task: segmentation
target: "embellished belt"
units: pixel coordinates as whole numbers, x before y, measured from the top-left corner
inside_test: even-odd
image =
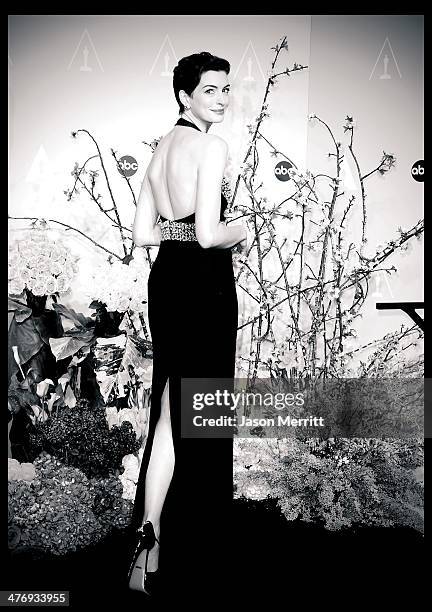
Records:
[[[197,242],[196,234],[195,229],[195,223],[188,223],[177,221],[167,220],[159,223],[161,230],[161,241],[168,240],[189,241],[193,241]]]

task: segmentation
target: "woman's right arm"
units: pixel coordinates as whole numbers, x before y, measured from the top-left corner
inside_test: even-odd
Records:
[[[246,228],[245,224],[227,226],[224,222],[220,222],[221,190],[222,180],[228,153],[228,147],[225,141],[219,137],[213,135],[205,145],[198,169],[196,210],[195,214],[196,234],[199,244],[204,248],[229,248],[246,239]]]

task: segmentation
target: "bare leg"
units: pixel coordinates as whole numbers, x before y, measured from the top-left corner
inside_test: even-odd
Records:
[[[173,474],[175,457],[172,436],[169,397],[169,380],[168,378],[161,400],[161,414],[155,429],[151,455],[147,471],[145,483],[145,505],[143,521],[151,521],[158,539],[160,534],[160,517],[166,496]],[[158,569],[159,544],[157,542],[149,554],[147,569],[151,572]],[[145,562],[146,553],[144,550],[138,561]]]

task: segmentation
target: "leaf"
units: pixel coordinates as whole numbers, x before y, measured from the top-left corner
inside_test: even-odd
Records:
[[[40,316],[32,316],[31,319],[36,330],[43,342],[47,345],[49,345],[49,338],[60,338],[64,333],[61,318],[58,313],[53,310],[44,309]]]
[[[8,371],[11,377],[18,369],[11,346],[18,346],[22,366],[38,353],[43,345],[43,341],[34,324],[34,317],[29,317],[19,324],[13,319],[10,326],[8,336]]]
[[[32,310],[27,305],[20,302],[9,297],[8,300],[8,312],[15,311],[15,319],[17,323],[21,323],[28,318],[32,314]]]
[[[94,327],[94,321],[90,317],[86,317],[83,313],[78,313],[74,310],[63,305],[64,304],[56,303],[52,305],[56,311],[63,316],[73,321],[77,328],[85,328]]]
[[[89,308],[92,309],[97,309],[95,310],[102,309],[106,309],[106,305],[102,302],[99,300],[94,300],[90,303]]]
[[[62,360],[68,357],[75,355],[79,350],[88,345],[93,341],[94,337],[93,333],[89,333],[91,335],[83,339],[70,336],[65,336],[61,338],[50,338],[49,341],[51,350],[57,361]]]
[[[134,384],[131,380],[131,370],[136,375],[146,388],[151,387],[151,343],[143,340],[136,336],[126,336],[122,335],[115,338],[105,339],[99,338],[94,348],[96,377],[102,396],[106,402],[113,389],[117,386],[117,397],[124,396],[124,388]]]
[[[71,381],[71,375],[69,371],[58,379],[58,384],[55,390],[58,399],[55,400],[54,405],[58,404],[59,405],[65,404],[71,408],[75,407],[77,400],[70,383]]]
[[[90,352],[91,348],[90,344],[86,346],[79,350],[80,356],[78,356],[78,353],[74,355],[69,365],[70,366],[75,366],[77,365],[86,359],[87,356]]]
[[[15,388],[11,382],[8,393],[8,398],[11,402],[15,410],[24,409],[29,414],[33,414],[32,405],[37,405],[39,401],[38,396],[33,392],[18,385]]]

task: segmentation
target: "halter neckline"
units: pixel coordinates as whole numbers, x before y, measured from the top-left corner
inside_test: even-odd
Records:
[[[201,131],[199,127],[197,126],[192,122],[180,117],[176,123],[175,125],[179,125],[183,126],[190,127],[197,129],[199,131]]]

